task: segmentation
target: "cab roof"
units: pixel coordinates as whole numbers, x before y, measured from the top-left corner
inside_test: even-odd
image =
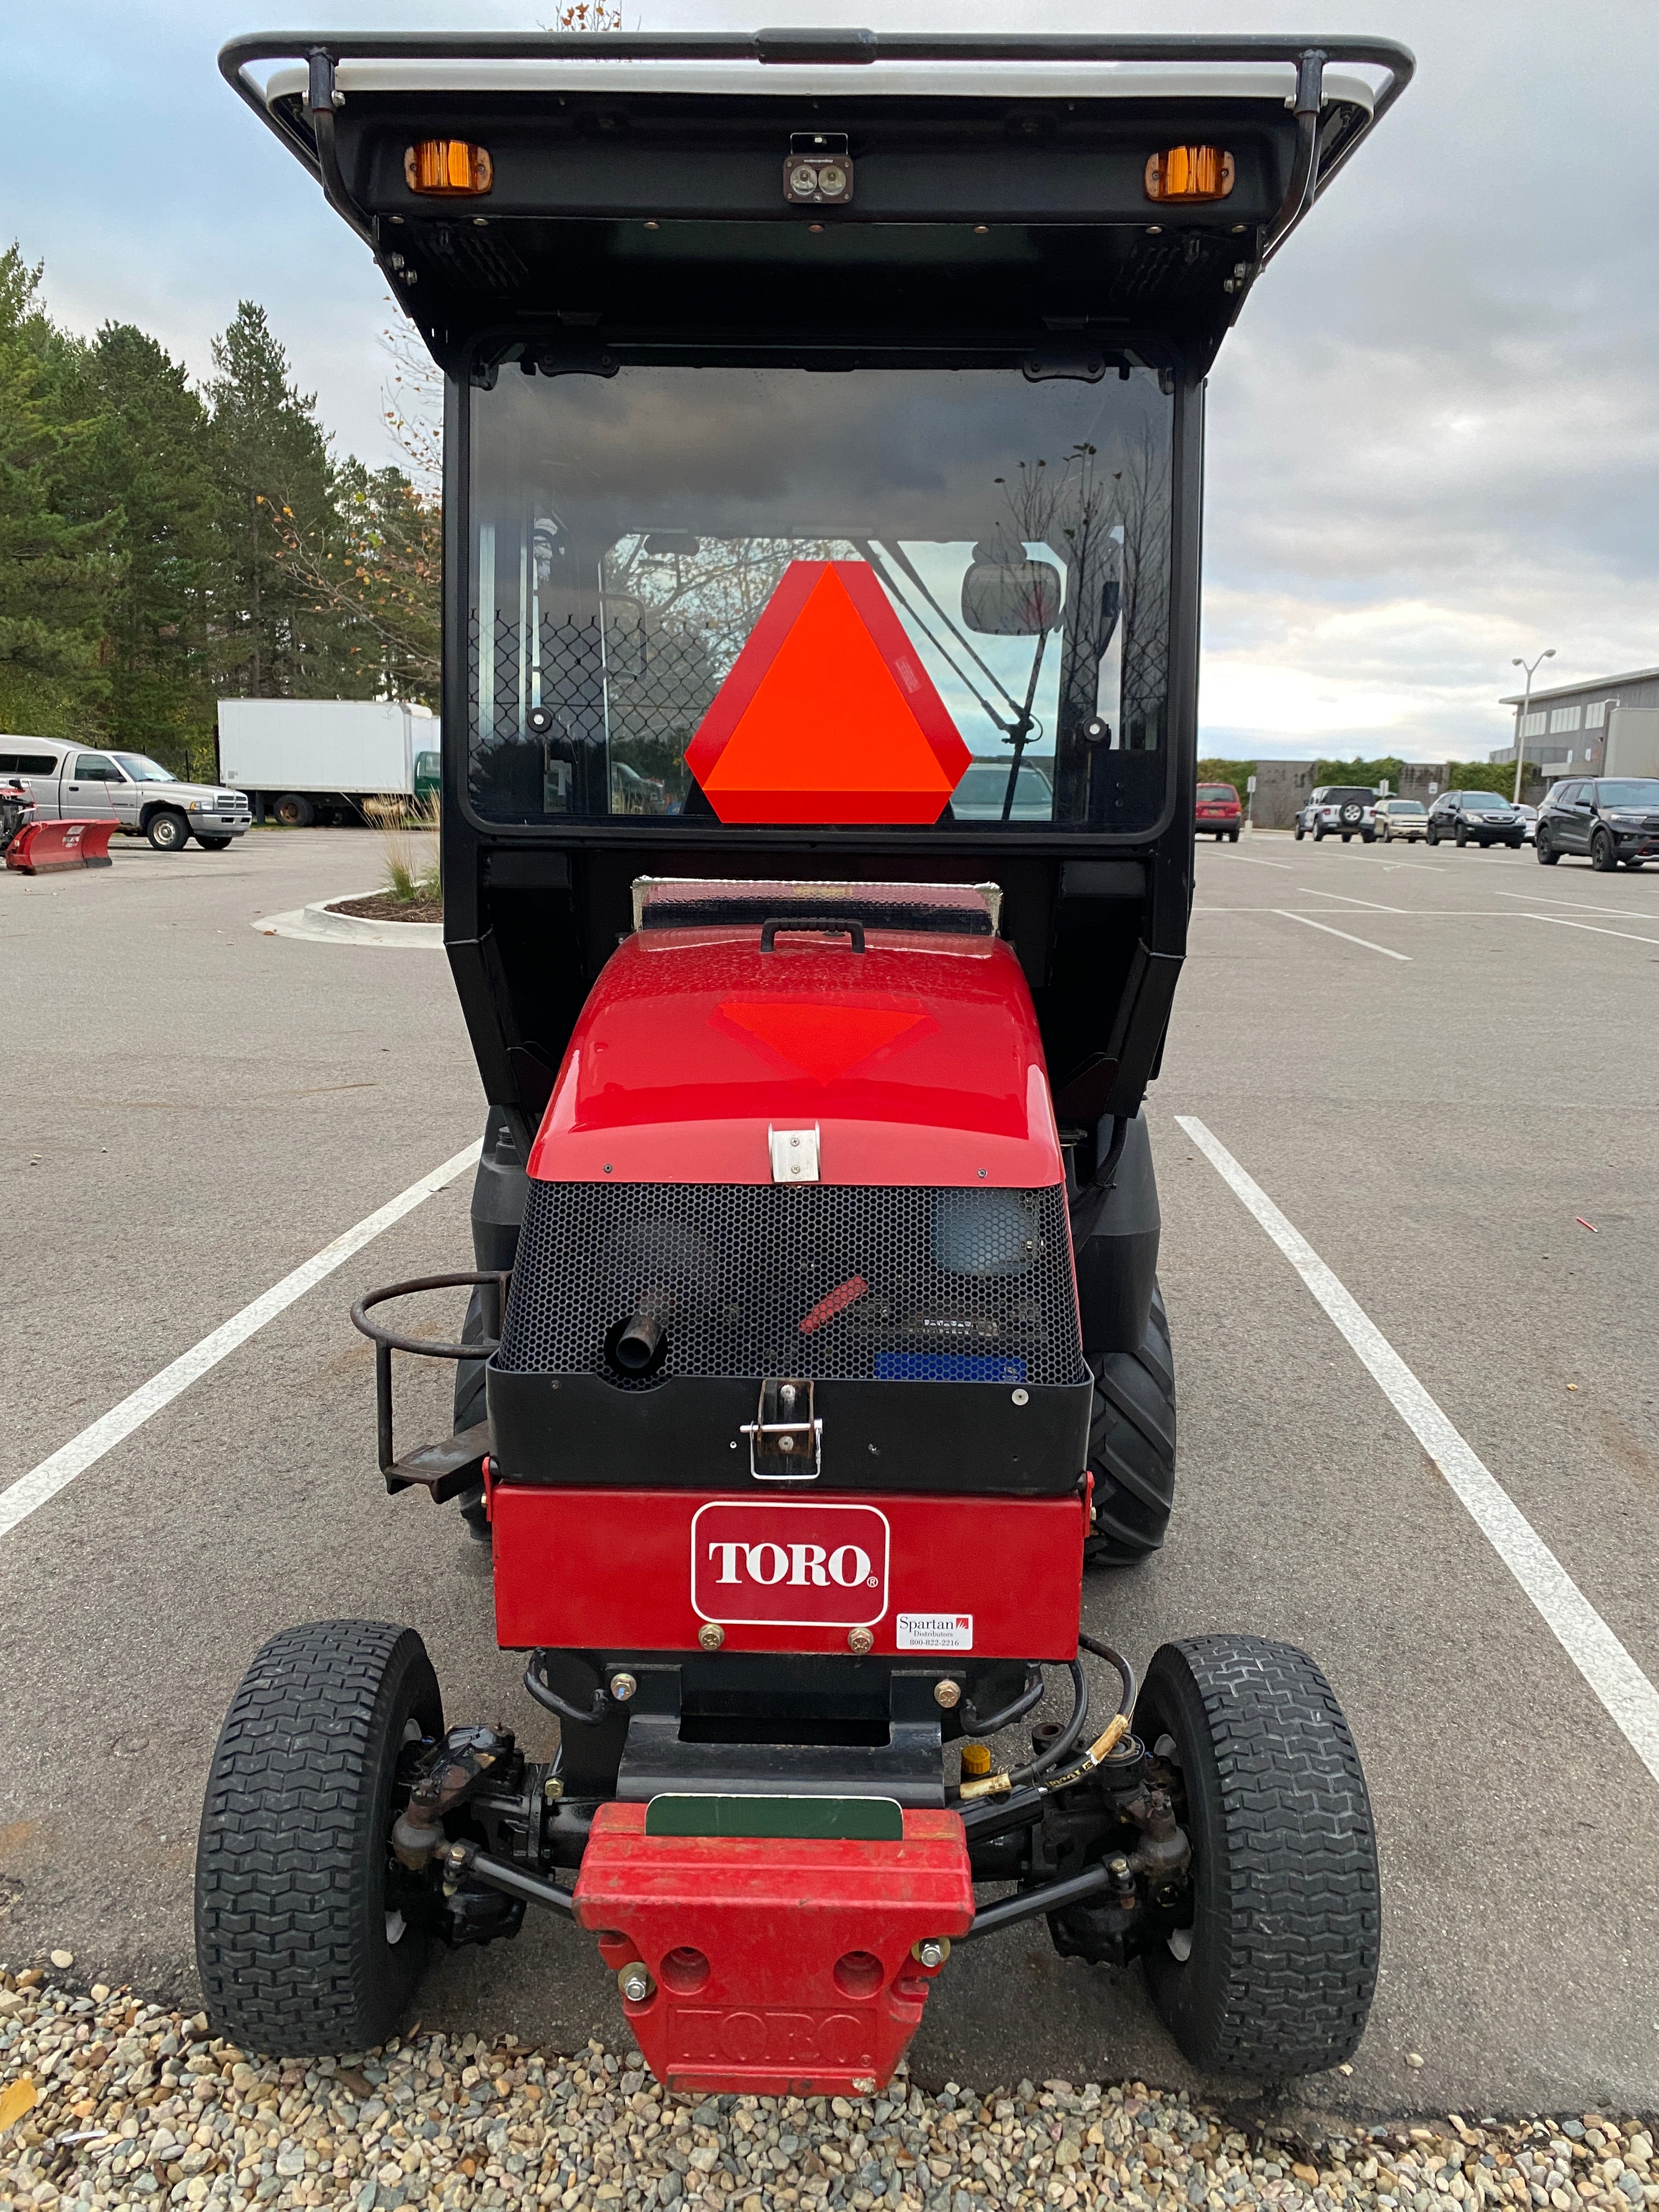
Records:
[[[987,349],[1018,359],[1080,350],[1095,374],[1132,360],[1191,376],[1204,372],[1259,271],[1406,86],[1415,65],[1403,46],[1367,39],[996,37],[791,29],[739,33],[285,33],[234,40],[219,57],[225,77],[319,179],[330,202],[366,240],[438,360],[450,368],[526,348],[551,373],[606,346],[761,347],[917,349],[955,358]],[[444,198],[415,189],[410,149],[433,137],[463,139],[489,152],[489,184],[477,198]],[[1169,147],[1212,144],[1231,156],[1225,197],[1166,204],[1153,198],[1149,164]],[[844,151],[854,182],[844,204],[792,204],[786,175],[801,134]],[[1077,373],[1053,359],[1033,373]]]

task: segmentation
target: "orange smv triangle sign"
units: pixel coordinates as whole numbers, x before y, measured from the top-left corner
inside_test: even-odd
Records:
[[[780,823],[920,823],[935,822],[972,757],[868,562],[800,561],[790,563],[685,752],[687,765],[723,822]]]

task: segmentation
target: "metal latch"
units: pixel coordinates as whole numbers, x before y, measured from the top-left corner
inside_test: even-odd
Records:
[[[814,1416],[814,1384],[811,1380],[796,1378],[768,1378],[763,1382],[755,1423],[743,1425],[740,1432],[750,1439],[750,1470],[755,1480],[765,1481],[801,1482],[817,1480],[822,1469],[823,1421]]]
[[[820,1133],[817,1127],[798,1129],[769,1129],[769,1151],[774,1182],[817,1182],[820,1178]]]

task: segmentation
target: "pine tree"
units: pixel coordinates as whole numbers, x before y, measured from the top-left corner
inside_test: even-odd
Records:
[[[188,384],[186,370],[146,334],[130,325],[109,325],[86,351],[81,374],[95,419],[82,463],[88,506],[112,511],[120,581],[106,599],[103,659],[110,683],[105,723],[110,741],[153,754],[177,769],[210,772],[214,706],[210,632],[219,508],[206,409]]]
[[[61,405],[73,385],[64,349],[39,304],[41,265],[27,266],[15,243],[0,258],[0,716],[10,727],[72,733],[84,724],[107,685],[98,664],[102,602],[113,585],[118,566],[107,551],[108,518],[79,514],[70,491],[92,424]]]
[[[284,521],[310,536],[327,535],[330,469],[326,441],[315,414],[315,394],[301,395],[293,383],[286,352],[270,331],[264,310],[246,300],[211,352],[217,375],[206,386],[219,493],[216,678],[222,686],[252,696],[327,696],[339,690],[337,622],[329,616],[316,620],[312,592],[287,553]]]

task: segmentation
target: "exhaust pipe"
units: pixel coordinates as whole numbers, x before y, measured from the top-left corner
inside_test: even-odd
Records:
[[[610,1348],[610,1355],[616,1366],[629,1376],[643,1375],[656,1363],[665,1341],[665,1325],[658,1311],[650,1304],[641,1305],[617,1334]]]

